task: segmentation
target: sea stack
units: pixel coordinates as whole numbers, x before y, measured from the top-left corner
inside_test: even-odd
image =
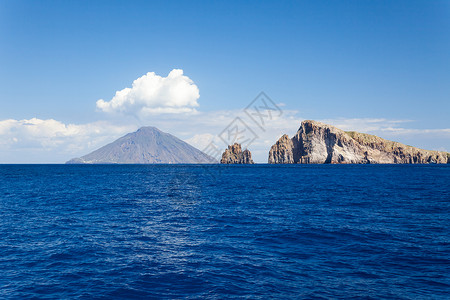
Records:
[[[322,164],[326,163],[337,164],[421,164],[434,163],[441,164],[450,163],[450,153],[445,152],[424,150],[396,142],[386,140],[376,136],[352,131],[347,132],[330,125],[327,125],[316,121],[308,120],[302,122],[298,131],[292,139],[289,139],[287,135],[283,135],[270,149],[269,154],[268,163],[273,164],[290,164],[294,163],[303,164]]]
[[[222,158],[220,162],[222,164],[254,164],[253,159],[252,161],[251,152],[247,149],[243,151],[242,152],[241,145],[237,143],[232,144],[234,145],[229,145],[222,155]]]
[[[294,149],[292,140],[289,138],[287,134],[285,134],[275,143],[277,144],[273,145],[269,152],[269,163],[278,164],[294,164],[293,149]]]

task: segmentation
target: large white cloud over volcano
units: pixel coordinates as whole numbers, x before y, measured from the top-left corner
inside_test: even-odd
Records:
[[[109,113],[116,113],[134,115],[139,117],[155,113],[187,113],[196,112],[195,108],[199,106],[197,101],[200,96],[199,89],[189,77],[183,75],[183,70],[179,69],[174,69],[165,77],[161,77],[153,72],[149,72],[141,77],[133,81],[131,88],[125,88],[116,92],[114,97],[109,102],[101,99],[96,102],[96,105],[99,110]]]

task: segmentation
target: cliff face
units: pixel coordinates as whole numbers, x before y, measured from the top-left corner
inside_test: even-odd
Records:
[[[354,132],[346,132],[335,127],[318,122],[309,120],[303,122],[295,136],[291,140],[284,134],[271,149],[270,148],[268,163],[295,163],[312,164],[335,163],[372,164],[412,164],[435,163],[450,163],[450,154],[445,152],[424,150],[399,143],[386,140],[372,135]]]
[[[254,163],[251,156],[251,152],[247,149],[243,151],[242,152],[241,145],[237,143],[228,146],[228,149],[225,150],[222,156],[222,158],[220,162],[222,164],[252,164]]]
[[[288,135],[284,134],[276,143],[277,144],[273,145],[269,152],[269,163],[280,164],[290,164],[294,163],[293,152],[294,146],[293,148],[293,143],[291,139],[289,139]]]

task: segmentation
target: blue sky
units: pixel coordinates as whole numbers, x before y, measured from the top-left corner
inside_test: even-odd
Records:
[[[63,162],[73,156],[78,156],[141,125],[155,125],[187,140],[217,134],[222,124],[209,128],[197,122],[199,117],[190,117],[180,113],[127,117],[114,116],[98,109],[96,102],[100,99],[111,100],[117,91],[130,87],[133,81],[152,71],[165,78],[173,69],[180,69],[198,87],[200,95],[196,109],[204,119],[236,115],[261,91],[265,91],[276,103],[283,103],[286,119],[272,126],[276,129],[261,137],[267,142],[256,145],[260,162],[266,159],[269,144],[273,144],[283,130],[291,136],[295,132],[301,119],[325,120],[344,129],[364,130],[388,138],[430,149],[450,150],[450,26],[450,1],[126,1],[4,1],[0,2],[0,120],[55,120],[64,125],[106,124],[113,127],[87,146],[64,148],[65,143],[52,136],[46,145],[32,140],[25,132],[10,124],[2,130],[0,125],[0,138],[26,141],[0,144],[0,162]],[[82,144],[93,136],[79,130],[75,134],[86,135],[78,141]],[[50,136],[51,126],[43,130]]]

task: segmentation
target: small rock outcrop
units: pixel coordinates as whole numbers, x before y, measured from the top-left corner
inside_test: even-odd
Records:
[[[247,149],[243,151],[242,152],[241,145],[237,143],[232,144],[234,145],[229,145],[222,155],[222,157],[220,163],[223,164],[252,164],[254,163],[251,156],[251,152]]]
[[[280,164],[292,164],[294,163],[293,152],[293,144],[292,140],[288,137],[289,136],[285,134],[275,143],[277,144],[273,145],[269,152],[269,163]]]
[[[340,164],[344,163],[353,164],[416,164],[437,163],[439,164],[450,163],[450,154],[445,152],[424,150],[396,142],[386,140],[376,136],[372,135],[355,132],[346,132],[333,126],[314,121],[308,120],[302,122],[298,131],[292,139],[289,139],[287,135],[283,135],[270,150],[269,155],[268,162],[272,164],[294,163],[305,164],[321,164],[325,163]]]

